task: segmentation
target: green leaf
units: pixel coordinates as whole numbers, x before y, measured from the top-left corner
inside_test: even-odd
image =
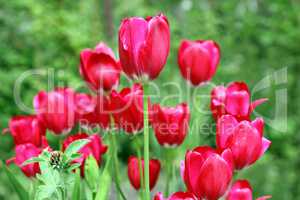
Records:
[[[11,184],[17,193],[20,199],[23,200],[29,200],[29,194],[25,188],[23,186],[18,180],[8,167],[6,166],[2,163],[2,165],[7,176]]]
[[[72,198],[70,199],[75,200],[80,200],[81,198],[81,186],[80,182],[81,180],[80,173],[80,169],[77,169],[75,173],[75,181],[73,190],[72,194]]]
[[[67,157],[71,157],[72,155],[76,153],[84,146],[90,142],[90,140],[86,139],[79,139],[81,140],[77,140],[71,143],[64,152]]]
[[[79,163],[75,163],[71,165],[68,169],[69,173],[70,172],[79,167],[80,167],[81,164]]]
[[[23,162],[22,165],[23,166],[33,163],[41,162],[45,161],[45,159],[38,157],[35,157],[31,158]]]
[[[99,182],[99,176],[100,176],[99,172],[99,168],[98,164],[96,160],[93,156],[90,155],[86,160],[85,163],[84,170],[85,178],[88,184],[92,191],[96,191],[97,190],[97,186]]]
[[[109,169],[111,166],[111,157],[109,157],[109,158],[102,173],[100,177],[99,183],[103,183],[105,184],[100,184],[98,185],[98,189],[96,195],[95,200],[106,200],[108,195],[109,189],[111,185],[111,179],[109,171]]]

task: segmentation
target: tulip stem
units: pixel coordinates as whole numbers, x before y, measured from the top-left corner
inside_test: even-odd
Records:
[[[149,175],[149,128],[148,109],[148,86],[146,82],[144,82],[143,87],[143,100],[144,126],[144,169],[145,167],[144,174],[145,192],[145,196],[146,196],[145,200],[150,200],[150,194]]]
[[[120,186],[119,177],[119,166],[117,152],[117,148],[115,135],[114,130],[114,122],[112,116],[111,118],[111,133],[109,134],[110,138],[111,158],[112,156],[113,161],[114,177],[115,177],[114,180],[116,188],[120,194],[123,200],[126,200],[126,198]]]
[[[139,169],[140,177],[141,177],[140,180],[141,187],[139,188],[141,188],[140,191],[140,199],[144,200],[145,196],[144,189],[144,182],[143,175],[142,160],[141,153],[139,149],[140,148],[137,148],[138,160]]]
[[[174,158],[173,153],[173,149],[165,149],[165,153],[166,169],[166,180],[165,193],[164,191],[165,196],[169,196],[170,183],[172,182],[173,176],[173,172],[172,174],[173,168],[173,164]]]

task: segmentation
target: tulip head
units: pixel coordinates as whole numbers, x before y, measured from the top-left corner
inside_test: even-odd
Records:
[[[94,91],[103,93],[111,90],[112,89],[117,87],[119,83],[120,75],[121,68],[120,68],[119,63],[115,58],[113,51],[104,43],[99,43],[94,50],[92,49],[86,49],[81,52],[80,57],[80,71],[81,75],[87,83]]]
[[[151,122],[154,129],[155,135],[157,140],[160,145],[167,146],[176,146],[181,145],[187,135],[190,116],[188,105],[185,103],[183,103],[174,107],[162,107],[158,104],[152,105],[152,111]]]
[[[233,156],[236,169],[241,169],[247,166],[252,164],[261,157],[264,153],[269,147],[271,143],[270,141],[263,137],[263,132],[264,122],[262,118],[258,118],[251,122],[247,121],[243,121],[239,122],[233,116],[229,115],[224,115],[218,120],[217,127],[217,132],[216,137],[217,147],[222,150],[227,148],[231,149]]]
[[[215,150],[210,147],[206,146],[201,146],[203,147],[198,147],[192,151],[188,151],[186,154],[184,168],[183,172],[184,176],[184,181],[187,187],[189,192],[193,193],[196,197],[200,199],[215,200],[224,195],[231,180],[233,172],[233,160],[231,150],[227,149],[220,153],[220,154]]]
[[[141,182],[140,171],[139,159],[137,157],[131,156],[130,156],[128,160],[128,177],[131,184],[136,190],[139,190],[141,186]],[[149,178],[150,189],[153,189],[158,179],[161,167],[160,161],[156,159],[150,159],[149,164],[149,174],[150,180]],[[142,174],[144,174],[144,161],[145,160],[141,159],[141,165],[143,172]]]
[[[46,128],[52,131],[56,134],[60,134],[62,133],[69,132],[73,127],[75,123],[75,93],[69,88],[57,88],[50,92],[40,91],[34,98],[34,107],[38,118],[43,124]]]
[[[162,70],[166,62],[169,53],[170,43],[170,34],[169,25],[167,19],[164,15],[160,14],[153,17],[149,17],[145,19],[138,17],[133,17],[124,19],[121,24],[119,30],[119,48],[120,62],[123,70],[127,76],[133,79],[148,79],[152,80],[156,78]]]
[[[27,116],[15,116],[10,120],[9,124],[9,128],[10,132],[13,137],[15,145],[25,144],[26,143],[30,143],[38,147],[42,145],[42,137],[46,135],[46,130],[45,128],[35,115],[31,115]]]
[[[217,69],[219,63],[220,57],[220,50],[218,44],[211,40],[199,40],[195,41],[183,40],[180,45],[178,52],[178,63],[182,77],[194,86],[197,86],[210,80],[214,75]]]
[[[167,199],[163,198],[163,196],[161,192],[160,192],[155,195],[153,200],[197,200],[195,196],[192,193],[188,192],[177,192],[173,194],[168,198]]]

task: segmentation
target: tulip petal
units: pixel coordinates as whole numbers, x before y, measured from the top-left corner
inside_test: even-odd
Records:
[[[234,129],[238,123],[234,116],[228,115],[223,115],[218,121],[217,123],[216,138],[217,147],[222,150],[226,148],[226,146],[228,139],[233,133]]]
[[[251,103],[250,109],[249,113],[252,113],[255,108],[263,103],[264,103],[269,100],[267,98],[263,98],[261,99],[255,100],[255,101]]]
[[[273,197],[270,195],[267,195],[260,197],[255,200],[264,200],[271,199]]]
[[[256,118],[255,120],[251,122],[251,125],[256,128],[259,133],[260,133],[261,137],[263,136],[264,126],[264,122],[263,118]]]
[[[271,145],[271,141],[267,139],[264,137],[262,139],[262,147],[260,155],[261,156],[265,153],[270,146]]]
[[[226,107],[226,111],[230,114],[235,115],[240,117],[247,116],[248,114],[250,103],[250,98],[249,93],[248,93],[245,91],[234,91],[232,92],[227,92],[225,103]]]
[[[239,180],[235,182],[230,190],[229,194],[227,196],[226,200],[252,200],[252,190],[251,186],[247,180]]]

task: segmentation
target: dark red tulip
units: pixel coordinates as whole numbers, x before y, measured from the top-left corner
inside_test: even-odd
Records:
[[[45,127],[57,134],[68,132],[72,129],[75,123],[75,105],[74,101],[75,99],[75,95],[73,91],[69,88],[56,88],[55,90],[50,92],[40,91],[34,98],[34,107],[38,117]]]
[[[152,110],[152,126],[153,126],[156,138],[160,145],[169,146],[177,146],[181,144],[184,140],[188,130],[188,125],[190,116],[189,107],[185,102],[175,107],[162,107],[158,104],[153,105]]]
[[[93,90],[102,92],[103,91],[109,91],[113,88],[116,88],[119,83],[120,75],[121,68],[120,68],[119,63],[115,58],[113,51],[104,43],[99,43],[94,50],[92,49],[86,49],[81,52],[80,57],[80,73],[84,79]]]
[[[136,133],[142,130],[143,126],[143,91],[142,86],[138,84],[134,84],[131,88],[125,88],[120,92],[119,93],[114,90],[111,92],[110,99],[111,100],[110,105],[110,109],[112,113],[115,123],[116,126],[122,129],[128,133]]]
[[[235,182],[231,188],[229,193],[228,194],[226,198],[226,200],[251,200],[253,199],[252,194],[252,189],[250,183],[246,180],[239,180]],[[266,200],[271,198],[271,196],[263,196],[256,199],[257,200]]]
[[[140,172],[139,167],[139,162],[137,157],[131,156],[130,156],[128,160],[128,177],[132,186],[137,190],[139,190],[141,186],[140,182],[141,182]],[[160,171],[161,165],[160,166],[160,161],[156,159],[152,159],[149,161],[149,165],[150,187],[150,191],[154,187],[158,179]],[[144,174],[144,161],[142,158],[141,163],[141,164]]]
[[[196,40],[198,41],[183,40],[180,45],[178,52],[178,64],[182,75],[184,79],[185,79],[194,86],[197,86],[210,80],[214,75],[217,69],[219,63],[220,57],[220,50],[218,44],[211,40]]]
[[[38,173],[40,173],[39,163],[32,163],[27,165],[23,165],[24,162],[29,159],[39,156],[40,152],[41,154],[41,149],[30,143],[25,143],[27,144],[21,144],[16,146],[15,149],[15,157],[7,161],[7,164],[11,164],[9,163],[14,162],[22,171],[27,177],[32,177],[36,175]]]
[[[75,160],[76,163],[80,163],[81,165],[81,171],[82,177],[84,174],[84,164],[86,159],[91,155],[95,158],[98,163],[98,165],[101,165],[102,157],[103,154],[106,153],[107,149],[107,146],[103,144],[102,140],[100,136],[96,134],[92,135],[88,135],[85,133],[79,133],[75,135],[72,135],[66,138],[63,143],[63,150],[64,150],[73,142],[80,139],[88,139],[91,141],[79,150],[79,151],[82,155],[80,158]]]
[[[235,116],[239,121],[244,120],[250,120],[250,116],[254,109],[259,105],[265,102],[268,99],[259,99],[251,103],[251,96],[250,92],[246,83],[242,82],[232,82],[226,87],[222,86],[218,86],[213,89],[211,93],[211,110],[213,115],[216,120],[220,117],[225,114],[229,114]]]
[[[247,166],[252,164],[261,157],[264,153],[269,147],[271,143],[270,141],[263,137],[264,122],[262,118],[258,118],[251,122],[247,121],[243,121],[239,122],[233,116],[229,115],[224,115],[218,120],[217,127],[217,133],[216,137],[217,147],[222,150],[227,148],[231,149],[234,159],[236,169],[241,169]]]
[[[45,128],[40,122],[35,115],[29,115],[27,116],[16,116],[12,117],[9,123],[9,130],[11,134],[13,137],[15,145],[23,144],[27,143],[31,143],[38,147],[42,146],[42,137],[46,135],[46,130]]]
[[[98,125],[102,128],[105,129],[109,128],[110,123],[110,119],[108,111],[109,107],[109,103],[108,98],[104,96],[100,96],[100,95],[96,97],[86,94],[82,93],[77,93],[76,96],[75,100],[76,106],[76,111],[77,121],[82,125],[86,126],[95,127]]]
[[[197,199],[192,193],[186,192],[177,192],[173,194],[168,198],[167,199],[163,198],[162,192],[161,194],[160,192],[155,195],[153,200],[197,200]]]
[[[169,53],[170,43],[170,34],[169,25],[167,19],[164,15],[161,14],[153,17],[149,17],[145,19],[139,17],[135,17],[123,19],[119,29],[119,52],[121,65],[124,72],[131,78],[148,78],[152,80],[156,78],[162,70],[166,62]]]
[[[231,180],[233,172],[233,163],[231,150],[227,149],[220,153],[220,154],[210,147],[206,146],[198,147],[192,151],[189,151],[186,153],[184,170],[184,181],[188,189],[188,191],[193,193],[196,197],[200,199],[215,200],[224,195]]]

